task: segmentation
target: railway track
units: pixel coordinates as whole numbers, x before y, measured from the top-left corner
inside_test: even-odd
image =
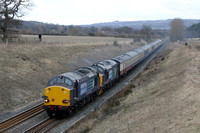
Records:
[[[23,132],[26,133],[30,133],[37,132],[43,129],[51,124],[57,120],[56,118],[48,118],[44,120],[30,128]],[[51,128],[53,127],[49,127],[47,130],[47,131]]]
[[[6,120],[4,120],[4,121],[0,123],[0,132],[3,132],[14,127],[15,126],[31,118],[40,113],[44,111],[42,107],[43,105],[44,104],[40,104],[38,105],[37,105],[33,107],[32,108],[25,111]]]

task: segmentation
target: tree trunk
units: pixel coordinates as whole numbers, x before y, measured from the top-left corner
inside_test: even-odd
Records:
[[[7,13],[7,11],[4,15],[5,18],[3,22],[3,41],[5,42],[8,37],[8,27],[9,17]]]
[[[6,39],[7,38],[8,38],[7,23],[4,22],[3,27],[3,40],[5,43]]]

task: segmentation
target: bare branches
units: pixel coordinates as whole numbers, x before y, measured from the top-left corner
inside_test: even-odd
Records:
[[[3,0],[0,4],[1,6],[0,11],[0,15],[1,13],[4,17],[7,14],[12,20],[13,18],[13,16],[17,18],[24,16],[25,14],[24,10],[30,9],[32,6],[32,2],[31,4],[30,0]]]
[[[141,30],[141,33],[146,36],[145,39],[148,43],[149,42],[151,41],[151,35],[152,29],[150,25],[148,25],[144,24]]]
[[[3,32],[4,40],[8,37],[8,33],[7,31],[8,27],[12,27],[13,26],[17,24],[12,22],[14,22],[13,20],[24,16],[27,11],[27,10],[31,9],[31,8],[33,4],[31,1],[32,0],[1,0],[0,3],[0,27]]]

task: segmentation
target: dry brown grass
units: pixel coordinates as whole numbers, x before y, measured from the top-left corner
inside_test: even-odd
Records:
[[[60,44],[77,45],[98,45],[113,44],[114,41],[116,41],[121,44],[130,44],[131,41],[133,41],[133,39],[127,38],[123,38],[107,37],[98,37],[82,36],[57,36],[47,35],[43,35],[41,44]],[[29,42],[38,41],[38,36],[36,35],[22,35],[21,37],[28,40],[26,41]]]
[[[188,133],[195,132],[193,133],[200,132],[199,118],[200,120],[200,107],[199,103],[200,99],[200,55],[199,51],[191,49],[187,46],[180,44],[172,44],[167,47],[164,53],[161,53],[156,60],[152,61],[145,71],[140,74],[129,86],[127,89],[131,89],[132,93],[124,97],[124,91],[117,99],[116,97],[107,104],[105,108],[90,116],[81,122],[69,131],[68,132],[100,132],[121,132],[145,133],[166,132],[166,133],[183,132]],[[196,45],[200,45],[199,41]]]

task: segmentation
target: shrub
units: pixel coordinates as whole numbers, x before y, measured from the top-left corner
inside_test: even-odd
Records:
[[[119,46],[118,41],[115,40],[113,43],[113,46]]]

